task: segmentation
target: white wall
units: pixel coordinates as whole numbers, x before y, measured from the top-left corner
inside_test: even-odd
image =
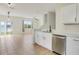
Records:
[[[68,32],[72,32],[79,33],[79,25],[65,25],[65,31]]]

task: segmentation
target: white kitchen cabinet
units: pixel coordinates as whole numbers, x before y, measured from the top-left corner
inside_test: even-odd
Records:
[[[79,55],[79,38],[67,37],[66,44],[66,55]]]
[[[77,23],[79,23],[79,4],[77,4]]]
[[[52,50],[52,35],[51,34],[47,34],[45,35],[44,44],[46,45],[44,45],[47,49]]]
[[[34,41],[38,43],[39,43],[39,41],[38,37],[39,37],[37,32],[35,32],[34,36],[35,36],[34,40],[35,39]]]
[[[76,21],[76,4],[71,4],[73,5],[68,5],[64,7],[63,8],[62,13],[63,11],[63,17],[62,15],[64,22],[64,24],[69,23],[75,23]]]
[[[35,18],[33,18],[33,20],[32,25],[33,29],[39,29],[40,23],[39,19]]]
[[[35,31],[35,42],[38,44],[40,44],[42,39],[41,35],[43,34],[39,33],[41,32]]]
[[[49,20],[49,24],[53,30],[54,28],[55,30],[55,23],[56,25],[55,16],[55,12],[49,12],[48,15],[47,19]]]
[[[55,20],[55,12],[49,12],[45,14],[44,15],[44,23],[49,29],[50,25],[52,29],[55,29],[55,23],[56,25]]]
[[[41,41],[42,46],[50,50],[52,50],[52,34],[50,33],[42,33],[42,43]]]
[[[45,25],[48,21],[47,20],[47,14],[44,14],[44,23]]]
[[[44,32],[38,31],[35,32],[38,34],[35,34],[35,43],[39,44],[41,46],[50,50],[52,50],[52,35],[53,34]]]

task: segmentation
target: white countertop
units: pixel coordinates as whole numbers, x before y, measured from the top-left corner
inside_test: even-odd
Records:
[[[63,35],[69,37],[74,37],[79,38],[79,33],[55,33],[53,34]]]

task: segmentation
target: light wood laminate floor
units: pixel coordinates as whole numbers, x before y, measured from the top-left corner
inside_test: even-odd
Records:
[[[34,44],[33,40],[33,36],[29,34],[30,35],[25,34],[27,35],[0,35],[0,55],[55,55],[53,52],[46,49],[36,44]]]

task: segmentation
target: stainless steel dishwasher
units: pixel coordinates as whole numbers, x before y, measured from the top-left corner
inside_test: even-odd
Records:
[[[52,44],[53,48],[53,52],[58,54],[65,55],[66,53],[66,36],[62,35],[60,35],[54,34],[53,37],[53,46]]]

